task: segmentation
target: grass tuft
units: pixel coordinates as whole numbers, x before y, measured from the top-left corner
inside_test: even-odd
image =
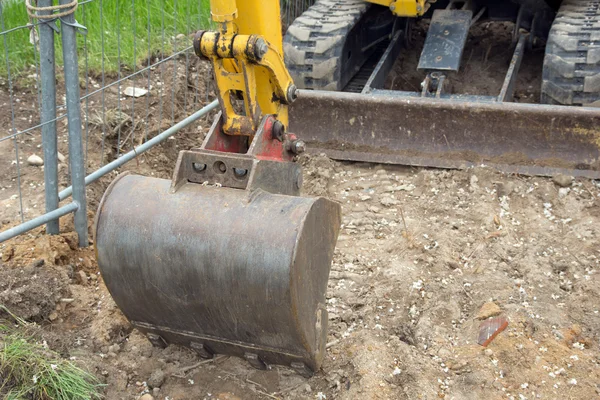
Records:
[[[5,399],[62,400],[77,400],[98,399],[102,398],[99,392],[100,385],[95,376],[83,370],[68,360],[62,359],[59,354],[36,342],[28,332],[31,326],[11,313],[4,306],[0,305],[0,310],[8,314],[15,320],[16,325],[11,323],[0,324],[0,393]]]

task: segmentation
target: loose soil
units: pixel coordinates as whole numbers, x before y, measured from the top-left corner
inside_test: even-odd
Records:
[[[106,399],[137,399],[147,392],[157,399],[466,399],[495,398],[588,399],[600,394],[599,341],[600,335],[598,270],[600,266],[600,183],[583,179],[526,177],[502,174],[487,168],[447,171],[333,161],[324,156],[303,156],[304,194],[330,197],[343,205],[343,225],[334,257],[327,293],[329,328],[327,353],[322,370],[307,380],[285,367],[275,366],[266,371],[253,370],[244,360],[221,356],[207,362],[188,349],[175,346],[154,349],[142,334],[130,326],[110,297],[97,268],[93,247],[78,249],[71,216],[61,219],[61,235],[46,236],[42,227],[0,245],[0,304],[37,325],[39,339],[99,377],[106,385],[103,389]],[[100,166],[101,135],[122,123],[122,139],[130,130],[136,144],[148,129],[149,137],[170,124],[170,92],[164,95],[164,120],[159,119],[159,91],[151,91],[149,116],[139,114],[132,122],[121,117],[89,124],[89,170]],[[210,124],[211,118],[188,129],[121,169],[169,179],[178,150],[199,145]],[[19,223],[13,142],[0,142],[0,216],[3,230]],[[195,63],[191,80],[172,69],[166,75],[176,76],[177,106],[172,110],[176,120],[206,101],[206,85],[195,91],[207,66]],[[23,162],[21,169],[25,219],[39,214],[43,208],[43,171]],[[476,343],[481,319],[499,313],[507,318],[510,325],[485,348]],[[18,93],[17,122],[28,126],[36,119],[35,90],[24,88]],[[88,186],[90,224],[102,193],[114,175]],[[41,155],[39,135],[19,137],[22,160],[32,153]],[[0,117],[5,127],[10,126],[10,111],[6,89],[0,92]],[[105,159],[116,157],[115,134],[105,141]],[[65,126],[59,122],[60,151],[68,157]],[[118,95],[107,90],[106,107],[114,113]],[[67,166],[61,169],[61,187],[67,186]],[[176,65],[184,72],[185,58]],[[194,107],[187,102],[198,93]],[[98,113],[100,103],[95,103],[91,112]]]
[[[483,22],[475,25],[471,28],[464,51],[460,68],[458,72],[449,72],[442,92],[446,94],[492,96],[498,96],[513,55],[514,47],[513,36],[514,24],[507,22]],[[407,44],[407,51],[402,52],[396,61],[386,81],[386,88],[420,93],[422,89],[421,83],[425,78],[426,72],[417,68],[429,25],[427,20],[417,21],[411,31],[411,37]],[[542,69],[544,54],[544,45],[536,43],[532,48],[526,47],[521,65],[518,72],[513,101],[525,103],[536,103],[540,101],[540,92],[542,81]]]

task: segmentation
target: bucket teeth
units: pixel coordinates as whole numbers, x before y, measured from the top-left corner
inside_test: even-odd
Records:
[[[162,336],[152,333],[148,333],[147,336],[148,340],[150,341],[153,346],[160,348],[166,348],[168,344],[167,343]]]
[[[190,347],[201,357],[206,359],[210,359],[214,357],[214,351],[209,347],[201,343],[193,342],[191,342]]]
[[[267,369],[267,365],[260,358],[257,354],[253,353],[245,352],[244,357],[251,365],[253,367],[260,370],[264,370]]]
[[[301,362],[292,362],[290,366],[293,369],[300,375],[306,378],[308,378],[312,377],[314,373],[305,363]]]

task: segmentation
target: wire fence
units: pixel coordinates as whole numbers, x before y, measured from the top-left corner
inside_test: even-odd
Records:
[[[45,11],[41,7],[53,6],[53,0],[38,0],[30,5],[30,16],[22,0],[2,0],[0,4],[0,77],[0,113],[3,128],[0,132],[0,201],[0,242],[45,222],[47,233],[58,233],[58,216],[85,210],[85,188],[81,188],[84,198],[58,208],[59,202],[74,193],[74,178],[89,184],[112,169],[122,165],[181,129],[193,129],[193,124],[216,107],[211,68],[193,54],[192,37],[197,30],[211,28],[209,0],[86,0],[82,1],[60,0],[60,12],[76,10],[58,18],[51,10]],[[281,16],[284,29],[315,1],[308,0],[281,0]],[[75,77],[69,75],[69,56],[71,49],[75,60]],[[73,49],[64,40],[71,30],[77,39]],[[76,171],[73,160],[81,158],[82,171]],[[7,230],[16,220],[28,224]],[[72,115],[71,108],[77,108],[79,115]],[[70,101],[77,101],[77,106],[68,107]],[[78,92],[75,99],[69,92]]]

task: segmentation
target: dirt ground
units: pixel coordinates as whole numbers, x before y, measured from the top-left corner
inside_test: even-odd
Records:
[[[507,22],[483,22],[473,26],[468,36],[459,72],[448,72],[443,92],[447,94],[498,96],[513,55],[514,47],[512,35],[515,24]],[[421,84],[426,76],[425,72],[417,68],[429,25],[428,20],[423,20],[416,23],[411,30],[411,35],[407,51],[401,53],[396,62],[386,81],[386,88],[415,92],[421,92]],[[544,54],[544,45],[538,43],[530,49],[526,46],[522,62],[517,77],[513,101],[525,103],[534,103],[539,102],[542,79],[542,69]]]
[[[62,218],[60,236],[46,236],[41,228],[0,245],[0,303],[18,315],[37,323],[39,339],[101,378],[106,399],[137,399],[148,392],[156,399],[448,399],[589,399],[600,395],[599,341],[600,331],[599,307],[600,283],[596,275],[600,265],[600,182],[564,177],[553,179],[502,174],[486,168],[448,171],[354,163],[338,163],[322,156],[302,157],[304,169],[304,194],[330,197],[343,205],[343,224],[334,258],[328,288],[329,333],[326,358],[322,370],[308,380],[285,367],[275,366],[265,372],[252,369],[244,360],[222,356],[204,362],[193,352],[182,347],[153,348],[143,335],[132,328],[111,299],[97,268],[93,246],[78,250],[71,217]],[[178,150],[197,146],[210,125],[210,118],[185,131],[121,169],[169,179]],[[0,141],[0,218],[2,230],[19,222],[13,143]],[[25,218],[39,214],[43,206],[43,174],[40,168],[22,164]],[[151,91],[152,115],[138,121],[106,121],[110,132],[120,122],[125,133],[130,126],[136,143],[144,133],[147,121],[151,136],[171,120],[158,118],[159,95]],[[510,325],[485,348],[477,344],[479,326],[486,317],[501,314],[508,319]],[[89,124],[90,171],[98,166],[103,125]],[[177,102],[172,114],[183,117],[182,97],[194,95],[198,76],[187,82],[177,73]],[[24,87],[17,115],[24,125],[35,119],[35,104],[29,105],[32,91]],[[98,201],[114,174],[88,187],[90,217],[95,213]],[[41,155],[39,134],[20,139],[23,162],[32,152]],[[0,122],[10,124],[5,91],[0,91]],[[60,151],[68,157],[64,125],[59,123]],[[114,133],[107,142],[114,158],[116,142]],[[61,169],[61,186],[67,185],[67,170]],[[106,99],[110,109],[115,107],[116,94]],[[195,75],[203,75],[205,66],[198,63]],[[206,86],[198,91],[204,97]]]

